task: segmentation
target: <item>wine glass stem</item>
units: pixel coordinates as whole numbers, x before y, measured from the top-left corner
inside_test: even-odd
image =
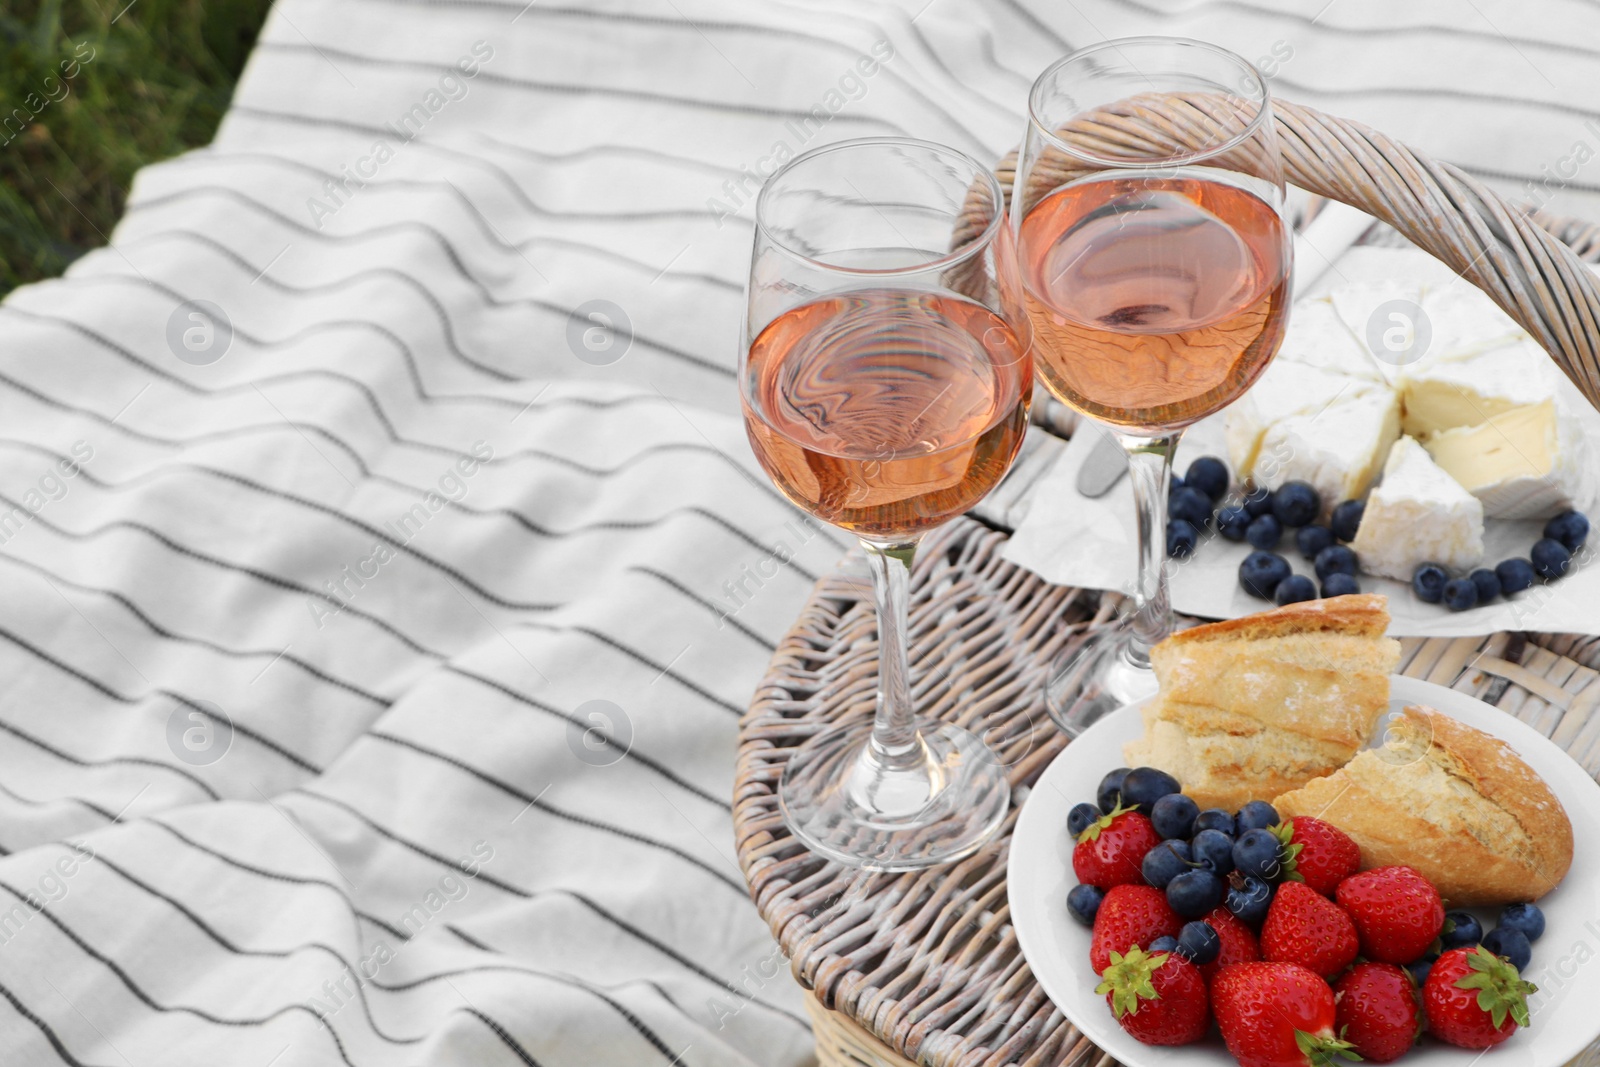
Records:
[[[1166,544],[1167,504],[1173,455],[1182,434],[1174,433],[1166,436],[1146,437],[1117,434],[1128,455],[1130,476],[1137,513],[1138,575],[1134,595],[1136,609],[1131,622],[1130,635],[1125,654],[1136,667],[1149,668],[1149,650],[1172,632],[1172,619],[1166,572]]]
[[[885,768],[901,768],[919,764],[923,758],[915,723],[909,676],[908,639],[907,635],[911,568],[918,544],[917,540],[889,543],[876,543],[863,540],[862,544],[872,574],[879,634],[879,684],[873,729],[870,743],[875,761]]]

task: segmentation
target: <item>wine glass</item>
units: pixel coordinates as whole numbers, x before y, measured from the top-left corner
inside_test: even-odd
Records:
[[[872,722],[822,731],[793,753],[779,785],[779,806],[792,833],[815,852],[849,865],[879,870],[916,869],[959,858],[978,849],[1001,824],[1010,802],[1006,775],[984,742],[962,727],[917,717],[913,704],[907,648],[909,578],[920,537],[975,505],[1006,474],[1025,434],[1033,371],[1003,192],[990,171],[956,150],[911,138],[870,138],[837,143],[796,156],[768,179],[759,195],[739,378],[748,438],[760,463],[783,494],[801,509],[858,537],[872,574],[878,621],[878,690]]]
[[[1172,457],[1184,428],[1234,401],[1259,377],[1283,340],[1289,304],[1293,237],[1284,217],[1285,192],[1267,84],[1251,64],[1223,48],[1179,38],[1143,37],[1109,41],[1077,52],[1050,66],[1031,87],[1026,136],[1018,157],[1011,211],[1039,377],[1052,396],[1106,427],[1126,449],[1136,505],[1137,574],[1131,617],[1084,640],[1054,671],[1047,687],[1047,705],[1057,724],[1073,737],[1106,713],[1157,691],[1148,652],[1173,629],[1165,566],[1166,508]]]

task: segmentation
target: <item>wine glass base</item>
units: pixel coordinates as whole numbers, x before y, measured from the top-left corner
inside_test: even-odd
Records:
[[[954,725],[918,718],[920,757],[904,767],[885,764],[870,745],[871,723],[829,731],[808,741],[791,756],[779,786],[778,797],[784,821],[796,838],[814,852],[845,865],[879,871],[916,870],[959,859],[974,853],[997,832],[1009,808],[1010,788],[1004,771],[978,736]]]
[[[1085,641],[1070,655],[1064,658],[1046,685],[1046,707],[1053,721],[1070,737],[1076,737],[1108,713],[1156,694],[1158,683],[1151,668],[1134,662],[1129,653],[1130,630],[1124,625],[1105,630]]]

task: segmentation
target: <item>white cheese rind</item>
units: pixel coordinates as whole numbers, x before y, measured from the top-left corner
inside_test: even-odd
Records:
[[[1400,436],[1400,408],[1397,395],[1388,389],[1373,389],[1337,398],[1304,413],[1279,420],[1265,431],[1252,469],[1255,483],[1274,490],[1290,480],[1304,480],[1317,489],[1325,512],[1344,500],[1361,497]]]

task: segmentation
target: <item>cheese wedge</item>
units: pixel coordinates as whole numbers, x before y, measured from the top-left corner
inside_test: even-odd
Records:
[[[1370,494],[1353,547],[1366,571],[1408,582],[1419,563],[1431,562],[1462,570],[1479,563],[1483,556],[1483,504],[1437,465],[1415,438],[1402,437],[1394,446],[1385,465],[1382,481]]]
[[[1231,407],[1224,422],[1224,437],[1233,469],[1246,477],[1253,477],[1264,434],[1279,421],[1295,416],[1314,415],[1332,403],[1366,394],[1385,387],[1371,381],[1289,361],[1274,361],[1246,394]]]
[[[1427,359],[1402,371],[1403,432],[1420,439],[1442,430],[1480,424],[1490,417],[1512,409],[1540,402],[1555,395],[1555,369],[1546,352],[1527,336],[1515,342],[1468,353]]]
[[[1481,501],[1486,516],[1510,519],[1547,518],[1569,508],[1586,509],[1594,498],[1588,444],[1576,420],[1562,417],[1554,401],[1550,400],[1502,411],[1478,426],[1463,426],[1435,433],[1423,443],[1437,465]]]
[[[1275,490],[1289,480],[1304,480],[1316,487],[1326,512],[1341,501],[1361,497],[1400,436],[1400,406],[1397,394],[1384,387],[1342,396],[1309,412],[1281,419],[1265,429],[1250,473],[1255,484]]]

